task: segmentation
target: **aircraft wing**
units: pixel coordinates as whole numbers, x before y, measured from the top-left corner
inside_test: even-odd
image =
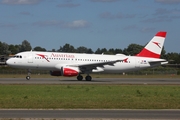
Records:
[[[91,63],[83,64],[78,64],[68,65],[66,66],[75,67],[80,67],[78,68],[82,71],[81,72],[85,73],[86,72],[92,72],[93,68],[94,70],[98,70],[98,68],[103,68],[105,64],[106,65],[114,66],[115,63],[120,62],[125,60],[114,60],[114,61],[100,62]],[[103,69],[99,69],[102,71],[103,71]]]

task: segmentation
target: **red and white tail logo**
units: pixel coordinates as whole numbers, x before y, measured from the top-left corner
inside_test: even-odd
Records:
[[[159,58],[160,58],[160,56],[164,43],[166,35],[166,32],[162,31],[161,31],[157,33],[151,40],[142,50],[139,54],[135,55],[137,56],[144,57]]]

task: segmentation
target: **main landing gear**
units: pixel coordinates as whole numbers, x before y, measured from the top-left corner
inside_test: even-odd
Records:
[[[28,75],[26,76],[26,80],[30,80],[31,76],[30,78],[31,72],[32,71],[28,70]]]
[[[85,78],[86,81],[91,81],[92,79],[93,78],[89,75],[88,74]],[[83,76],[79,74],[77,77],[77,80],[82,81],[83,80]]]

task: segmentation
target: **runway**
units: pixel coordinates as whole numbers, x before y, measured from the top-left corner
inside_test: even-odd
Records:
[[[74,119],[94,119],[117,119],[142,119],[167,119],[171,120],[175,119],[178,120],[180,117],[180,110],[84,110],[80,109],[82,110],[0,110],[0,118],[37,118],[49,118],[53,119],[60,118],[64,118],[69,119],[67,118]]]
[[[131,85],[131,84],[150,85],[180,85],[180,78],[95,78],[91,81],[77,81],[76,78],[33,78],[29,80],[27,80],[24,78],[0,78],[0,84],[126,84]]]
[[[90,110],[81,109],[67,110],[26,110],[28,109],[18,110],[20,109],[14,110],[8,109],[6,110],[0,109],[0,118],[32,118],[41,118],[39,119],[46,118],[51,118],[58,119],[56,118],[75,119],[105,119],[112,119],[110,120],[117,119],[129,119],[127,120],[134,119],[147,119],[164,119],[173,120],[171,119],[178,120],[180,117],[180,110],[107,110],[96,109]],[[82,85],[91,84],[110,84],[131,85],[180,85],[180,79],[178,78],[174,79],[170,78],[95,78],[91,81],[77,81],[76,78],[32,78],[31,80],[27,80],[24,78],[0,78],[0,84],[30,84],[84,84]]]

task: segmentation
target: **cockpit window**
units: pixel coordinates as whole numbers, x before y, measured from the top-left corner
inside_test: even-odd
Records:
[[[22,58],[22,56],[20,55],[17,55],[13,56],[13,58]]]

